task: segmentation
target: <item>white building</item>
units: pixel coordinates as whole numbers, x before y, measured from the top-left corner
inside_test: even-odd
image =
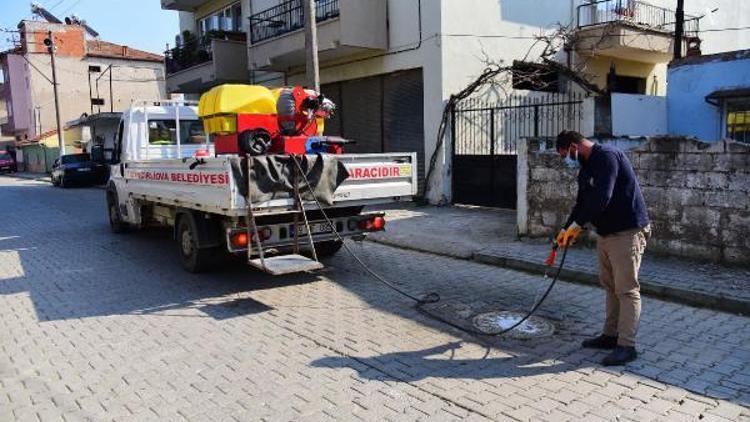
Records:
[[[421,173],[436,147],[438,130],[446,101],[476,78],[490,62],[510,67],[516,61],[538,62],[546,44],[537,40],[538,35],[554,33],[559,26],[567,28],[568,49],[561,46],[551,58],[579,73],[602,90],[614,87],[614,91],[652,95],[665,95],[667,65],[673,56],[675,1],[608,0],[593,2],[578,0],[317,0],[318,33],[320,48],[322,91],[340,105],[339,113],[326,130],[358,141],[354,151],[417,151],[422,161]],[[305,64],[302,4],[300,0],[161,0],[162,8],[180,11],[180,29],[195,34],[181,41],[202,51],[170,68],[168,55],[167,90],[197,94],[218,83],[237,81],[273,85],[305,83]],[[684,53],[690,43],[695,55],[696,37],[701,39],[700,49],[705,53],[740,49],[750,41],[750,31],[724,31],[720,29],[750,25],[750,5],[738,1],[696,0],[688,2]],[[432,202],[451,202],[450,147],[448,142],[442,143],[427,198]],[[543,87],[517,83],[516,88],[535,88],[547,91],[567,91],[571,86],[554,71]],[[482,100],[493,102],[503,99],[509,92],[496,88],[481,92]],[[519,75],[529,68],[518,65]],[[508,77],[506,90],[513,91]],[[185,48],[174,50],[178,57]],[[516,90],[527,95],[529,90]]]

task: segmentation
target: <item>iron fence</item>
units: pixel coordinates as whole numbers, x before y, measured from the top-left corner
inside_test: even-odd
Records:
[[[581,28],[612,23],[625,23],[658,31],[670,33],[674,33],[676,24],[675,10],[657,6],[638,0],[602,0],[580,5],[577,9],[577,27]],[[684,32],[686,36],[697,36],[699,32],[699,17],[685,15]]]
[[[492,104],[474,99],[469,99],[461,103],[452,114],[454,155],[515,155],[517,142],[520,138],[556,136],[561,130],[581,130],[585,94],[574,93],[572,94],[550,94],[532,97],[511,96],[502,101]]]
[[[515,209],[517,196],[516,194],[517,144],[522,138],[555,136],[564,129],[581,131],[584,100],[584,94],[548,94],[534,97],[512,96],[494,104],[472,99],[463,102],[451,112],[452,141],[452,198],[455,203],[460,203]]]
[[[255,43],[283,35],[284,34],[295,31],[304,27],[305,20],[302,0],[289,0],[250,16],[250,33],[251,43]],[[319,22],[334,18],[339,16],[339,0],[316,0],[316,21]]]

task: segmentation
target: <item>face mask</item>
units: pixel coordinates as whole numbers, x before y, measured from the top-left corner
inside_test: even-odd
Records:
[[[580,168],[580,163],[578,159],[578,153],[576,150],[574,158],[570,155],[572,155],[570,151],[569,150],[569,154],[564,158],[564,162],[567,168],[573,169],[577,169]]]

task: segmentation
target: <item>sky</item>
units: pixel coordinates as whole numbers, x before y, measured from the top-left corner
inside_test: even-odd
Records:
[[[162,54],[167,43],[173,46],[175,37],[179,30],[178,12],[161,10],[159,0],[36,0],[61,20],[66,16],[74,14],[87,21],[88,25],[98,32],[102,40],[125,45],[155,53]],[[18,22],[23,19],[30,19],[32,15],[30,11],[31,0],[0,0],[0,30],[9,29],[16,29]],[[0,52],[11,45],[7,40],[11,34],[0,32]]]

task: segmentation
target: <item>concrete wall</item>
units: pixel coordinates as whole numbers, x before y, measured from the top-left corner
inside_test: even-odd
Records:
[[[746,265],[750,263],[750,146],[733,142],[705,143],[683,138],[654,138],[637,148],[637,140],[619,145],[625,150],[638,176],[649,212],[654,234],[649,246],[650,251],[678,256]],[[557,231],[567,218],[576,197],[575,171],[564,168],[558,154],[543,141],[530,141],[519,161],[525,194],[518,199],[524,201],[523,215],[519,215],[519,233],[535,237],[549,236]]]
[[[21,55],[9,54],[2,60],[3,72],[7,80],[7,84],[4,89],[3,96],[0,100],[6,104],[6,112],[8,121],[4,135],[28,135],[32,138],[36,133],[33,124],[33,118],[31,102],[31,98],[27,87],[29,75],[29,68]]]
[[[109,65],[113,65],[113,100],[114,111],[121,111],[130,106],[133,100],[158,99],[166,97],[164,67],[162,62],[138,62],[94,57],[90,58],[74,57],[57,57],[56,62],[59,87],[61,117],[64,123],[78,118],[84,113],[91,113],[88,72],[88,65],[100,65],[103,73]],[[52,85],[38,72],[33,70],[29,72],[31,99],[34,107],[38,107],[40,119],[34,121],[36,127],[41,126],[41,131],[45,132],[56,128],[56,123]],[[105,73],[98,82],[99,88],[98,96],[105,100],[105,105],[101,107],[101,111],[110,111],[109,74]],[[41,70],[50,74],[50,56],[43,54],[29,54],[27,59]],[[93,97],[97,96],[95,79],[102,74],[92,74]],[[93,111],[97,111],[99,107],[95,106]]]
[[[717,140],[723,138],[722,115],[718,107],[708,104],[704,98],[709,94],[717,90],[750,85],[750,57],[739,60],[726,61],[718,58],[712,62],[693,64],[684,64],[669,68],[668,106],[668,127],[670,135],[690,136],[709,141]]]
[[[667,101],[666,97],[642,95],[622,94],[611,94],[612,132],[613,136],[651,136],[667,134]]]

